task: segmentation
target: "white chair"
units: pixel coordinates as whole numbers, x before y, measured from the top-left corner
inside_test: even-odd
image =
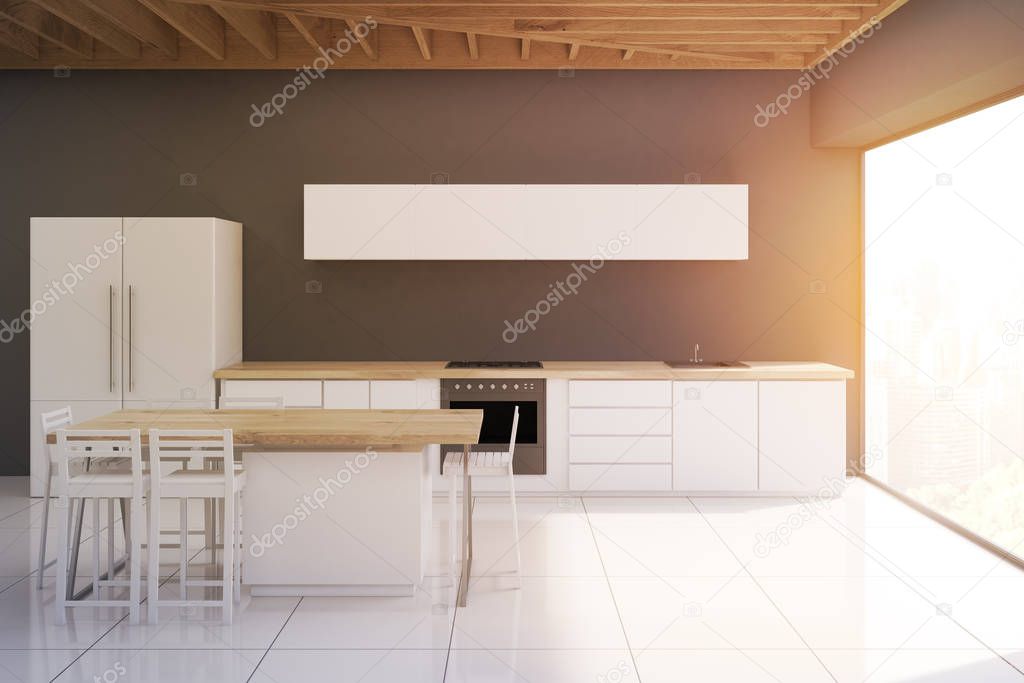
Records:
[[[40,541],[38,553],[38,574],[37,589],[42,589],[45,569],[56,563],[57,559],[46,562],[46,549],[48,537],[48,521],[53,479],[58,473],[54,460],[51,456],[51,448],[47,441],[47,437],[58,429],[69,426],[73,423],[71,406],[56,410],[42,413],[40,417],[43,446],[43,452],[46,456],[43,510]]]
[[[161,599],[159,595],[159,552],[149,553],[148,590],[148,623],[158,624],[160,607],[220,607],[224,623],[231,624],[233,602],[240,600],[241,580],[241,554],[239,547],[242,538],[241,523],[242,494],[245,487],[245,472],[232,467],[194,469],[182,468],[163,474],[160,462],[179,460],[185,454],[227,462],[234,461],[233,430],[164,430],[152,429],[149,433],[151,479],[149,509],[150,538],[159,538],[161,500],[178,499],[180,507],[180,541],[179,600]],[[222,576],[217,580],[188,579],[187,510],[189,498],[223,500],[223,537]],[[189,586],[220,587],[222,592],[220,600],[189,600],[186,592]]]
[[[521,583],[522,566],[519,539],[519,533],[513,473],[514,452],[519,418],[519,407],[515,406],[510,441],[508,451],[486,452],[473,452],[469,454],[469,477],[507,477],[512,516],[512,528],[514,545],[516,554],[517,572]],[[458,481],[462,478],[464,454],[459,452],[446,453],[442,474],[449,479],[449,501],[450,505],[449,544],[451,559],[453,563],[456,549],[455,521],[457,517],[457,493]]]
[[[131,624],[139,623],[141,590],[141,553],[143,498],[149,479],[143,472],[141,437],[139,429],[115,431],[74,430],[58,429],[57,437],[58,489],[56,493],[57,509],[67,511],[59,516],[59,537],[56,603],[58,624],[65,625],[67,607],[128,607]],[[92,565],[92,593],[89,599],[73,600],[68,598],[68,571],[71,537],[70,520],[72,499],[93,500],[94,542]],[[127,580],[114,579],[113,519],[108,521],[107,579],[101,581],[99,572],[101,528],[99,502],[106,498],[112,511],[114,499],[130,499],[129,576]],[[130,462],[130,471],[103,470],[97,471],[81,471],[79,461],[102,461],[111,459]],[[101,588],[129,587],[129,597],[125,599],[100,599]]]

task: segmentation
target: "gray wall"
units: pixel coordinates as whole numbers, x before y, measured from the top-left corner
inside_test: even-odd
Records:
[[[282,88],[290,72],[261,72],[75,72],[67,79],[32,72],[0,74],[0,146],[4,151],[0,207],[0,317],[10,320],[28,304],[28,224],[31,215],[216,215],[245,223],[245,355],[247,359],[438,359],[461,358],[642,359],[681,358],[698,341],[708,358],[813,359],[859,367],[859,152],[811,149],[809,96],[763,129],[754,125],[755,106],[775,99],[797,76],[791,72],[579,72],[571,79],[547,72],[333,72],[291,101],[283,114],[257,129],[248,124],[250,105],[263,103]],[[614,183],[683,182],[687,173],[700,173],[703,182],[750,183],[750,260],[741,262],[610,263],[513,346],[502,342],[503,320],[518,318],[571,270],[570,263],[311,263],[302,259],[302,184],[312,182],[429,182],[432,172],[447,172],[452,182]],[[0,474],[27,474],[28,338],[0,346]],[[849,456],[859,451],[859,401],[855,383],[849,383]],[[313,278],[324,282],[322,295],[305,294],[304,284]],[[180,186],[179,175],[197,173],[197,187]]]

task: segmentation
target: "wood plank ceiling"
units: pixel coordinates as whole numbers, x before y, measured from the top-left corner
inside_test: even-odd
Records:
[[[909,1],[901,0],[307,0],[0,0],[0,68],[187,69],[284,69],[319,68],[388,69],[801,69],[813,66]]]

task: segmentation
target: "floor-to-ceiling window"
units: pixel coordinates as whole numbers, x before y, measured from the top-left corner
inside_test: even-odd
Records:
[[[865,463],[867,473],[1013,554],[1024,558],[1024,97],[1019,97],[866,152],[864,172],[865,192]]]

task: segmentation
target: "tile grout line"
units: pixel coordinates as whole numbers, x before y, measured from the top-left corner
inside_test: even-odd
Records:
[[[459,609],[458,600],[459,588],[461,585],[461,572],[458,581],[454,582],[452,589],[454,589],[454,607],[448,645],[443,673],[441,683],[445,683],[452,654],[452,648],[454,640],[454,632]],[[476,495],[471,505],[471,510],[475,509],[476,499]],[[449,525],[454,524],[455,519],[449,519]],[[452,538],[453,534],[449,533],[447,537]],[[454,575],[449,572],[449,574],[454,580]],[[468,580],[467,582],[467,591],[468,589]],[[453,553],[449,552],[449,556]]]
[[[17,510],[1,518],[0,519],[0,523],[1,523],[9,519],[30,509],[34,506],[42,502],[42,499],[29,503],[26,507]],[[31,500],[31,496],[29,499]]]
[[[115,629],[119,625],[127,619],[130,615],[126,614],[116,621],[94,641],[80,653],[49,681],[53,683],[58,679],[87,654],[95,649],[95,646]],[[178,570],[176,568],[171,574],[164,578],[160,585],[163,586],[175,576]],[[193,559],[200,554],[204,550],[200,550],[193,557]],[[145,604],[145,600],[141,600],[140,605]]]
[[[1024,671],[992,646],[987,643],[951,615],[944,615],[966,634],[992,653],[997,657],[1019,673],[1024,676]],[[884,564],[875,560],[880,566],[909,590],[935,609],[939,610],[939,605],[932,601],[903,577]],[[856,543],[840,531],[831,525],[830,521],[824,520],[839,535],[856,547]],[[858,534],[837,520],[833,520],[855,537],[860,538]],[[864,549],[860,549],[866,556],[871,557]],[[937,577],[941,579],[950,577]]]
[[[581,495],[580,500],[594,547],[598,557],[615,611],[620,624],[634,670],[638,683],[642,683],[639,669],[630,639],[626,630],[619,606],[615,596],[599,545],[596,538],[587,507],[585,499]]]
[[[292,617],[304,600],[304,596],[300,596],[296,604],[283,623],[275,636],[262,655],[251,673],[246,680],[246,683],[250,683],[253,679],[265,659],[287,625],[290,621]]]
[[[736,560],[744,571],[801,641],[822,667],[832,680],[838,683],[838,679],[826,665],[818,654],[809,644],[803,635],[795,626],[789,618],[771,597],[766,590],[733,550],[711,523],[700,508],[692,499],[687,498],[707,525],[727,550]],[[800,501],[794,497],[793,501],[799,503]]]

